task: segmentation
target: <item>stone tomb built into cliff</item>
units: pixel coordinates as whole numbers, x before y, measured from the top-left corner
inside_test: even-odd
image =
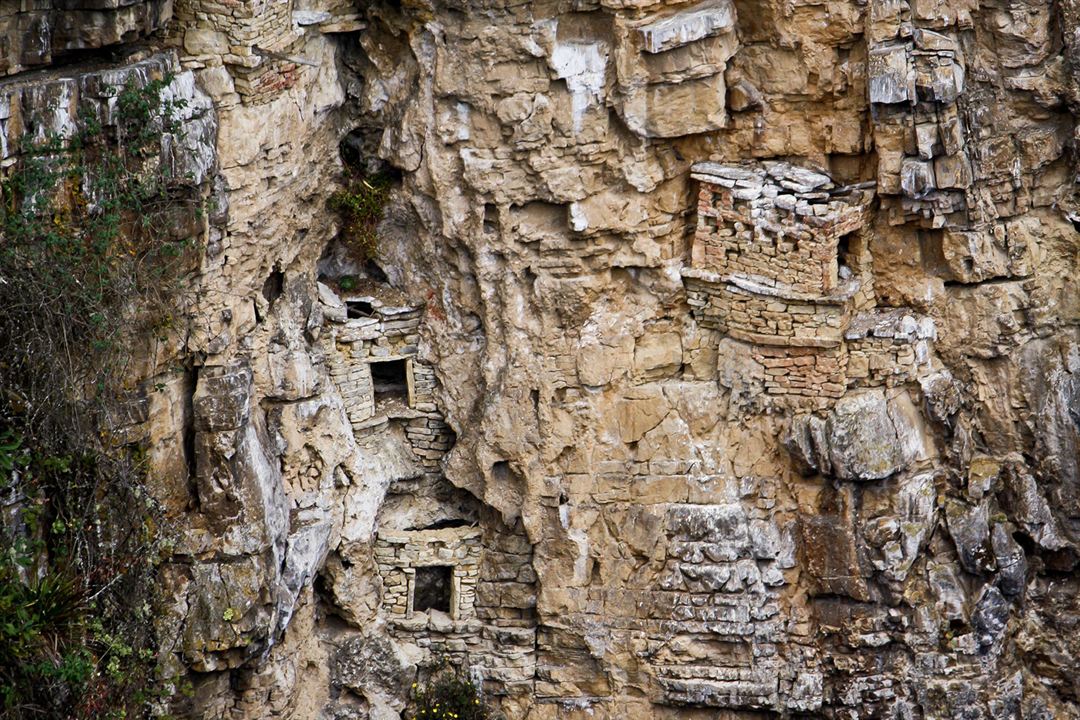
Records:
[[[915,379],[919,367],[928,368],[933,321],[903,309],[875,310],[869,237],[874,197],[872,184],[838,188],[826,174],[780,162],[734,165],[705,162],[693,165],[692,178],[699,183],[696,226],[689,265],[682,270],[692,311],[701,325],[719,330],[726,338],[749,346],[756,365],[744,370],[773,399],[793,407],[823,407],[855,386],[895,385]]]
[[[442,473],[441,461],[455,440],[434,402],[435,378],[433,368],[417,359],[418,329],[425,308],[408,302],[402,293],[371,277],[350,278],[323,278],[318,287],[324,315],[330,322],[330,376],[338,387],[357,442],[384,457],[404,456],[380,506],[372,548],[381,588],[379,612],[393,636],[410,646],[422,647],[458,663],[482,669],[485,690],[495,694],[518,693],[530,685],[535,672],[536,594],[531,547],[519,522],[512,527],[466,491],[452,486]]]
[[[439,461],[452,446],[453,435],[438,412],[434,401],[435,377],[433,368],[416,360],[419,328],[423,307],[409,304],[401,293],[382,283],[367,278],[359,280],[359,287],[342,292],[340,297],[327,284],[320,283],[320,295],[326,315],[334,324],[331,376],[339,389],[355,433],[362,435],[374,427],[392,422],[401,424],[419,461],[430,470],[437,470]]]

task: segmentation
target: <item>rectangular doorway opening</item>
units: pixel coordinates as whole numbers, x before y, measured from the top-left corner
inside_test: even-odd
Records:
[[[422,612],[433,609],[448,613],[451,613],[451,606],[453,566],[427,566],[415,568],[413,607],[414,612]]]
[[[370,364],[375,402],[376,406],[387,401],[394,400],[408,401],[408,368],[406,359],[399,359],[378,362],[374,361]]]

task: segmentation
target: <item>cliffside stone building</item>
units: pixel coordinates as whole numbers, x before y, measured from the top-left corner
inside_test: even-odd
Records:
[[[826,405],[854,386],[891,385],[913,379],[918,365],[928,362],[933,321],[902,310],[879,311],[874,308],[869,241],[873,184],[839,187],[825,174],[779,162],[744,165],[725,165],[707,162],[693,165],[692,178],[699,182],[696,228],[689,267],[682,270],[692,311],[701,325],[719,330],[728,338],[749,345],[754,364],[747,372],[771,397],[794,406]]]

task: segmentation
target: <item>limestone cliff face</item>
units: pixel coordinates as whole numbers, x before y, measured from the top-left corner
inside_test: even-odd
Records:
[[[351,4],[329,0],[176,0],[136,61],[165,63],[197,107],[179,155],[192,164],[210,207],[200,232],[203,253],[180,333],[137,352],[144,391],[132,398],[130,436],[152,446],[156,492],[177,532],[173,555],[160,568],[164,670],[195,689],[172,710],[195,718],[399,718],[410,682],[441,653],[469,667],[508,718],[1060,718],[1080,716],[1077,692],[1080,540],[1080,372],[1075,131],[1078,10],[1069,2],[962,0],[449,3]],[[373,262],[348,253],[327,198],[344,182],[343,157],[396,178]],[[47,80],[21,75],[0,87],[3,131],[44,95]],[[10,71],[49,60],[7,60]]]

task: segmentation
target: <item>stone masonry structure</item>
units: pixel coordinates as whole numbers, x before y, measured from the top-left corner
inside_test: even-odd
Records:
[[[365,430],[393,419],[404,422],[406,435],[420,462],[430,471],[437,471],[440,459],[452,445],[453,434],[447,427],[434,402],[435,376],[431,367],[416,360],[419,324],[422,308],[408,306],[403,295],[369,280],[362,288],[345,293],[342,300],[326,285],[320,285],[320,293],[327,317],[339,324],[335,335],[331,375],[340,390],[354,433],[363,434]]]
[[[384,583],[383,603],[392,615],[409,618],[416,612],[417,568],[447,567],[451,569],[447,612],[453,621],[475,618],[476,585],[479,574],[480,539],[483,532],[473,528],[448,528],[444,529],[380,533],[375,550]]]
[[[815,406],[843,396],[850,384],[871,385],[914,380],[920,366],[929,369],[933,320],[902,311],[878,312],[873,309],[872,264],[868,251],[872,193],[865,187],[836,187],[827,175],[781,163],[767,163],[762,167],[701,163],[694,166],[691,177],[700,183],[696,230],[689,267],[682,269],[690,305],[701,324],[719,330],[724,336],[750,346],[754,364],[744,369],[750,378],[762,384],[766,393],[798,406]]]

